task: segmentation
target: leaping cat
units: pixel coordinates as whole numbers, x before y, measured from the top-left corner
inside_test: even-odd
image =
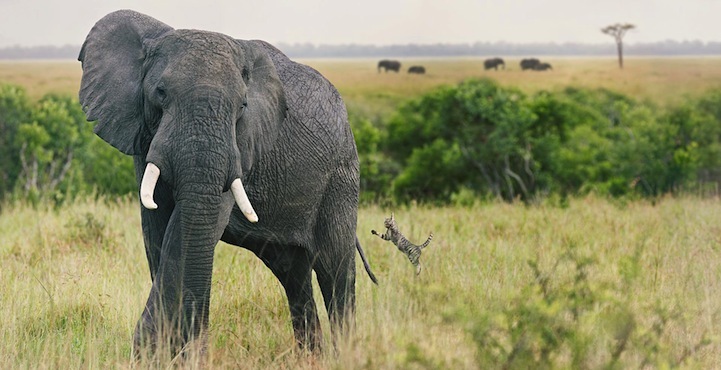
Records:
[[[431,232],[427,240],[422,245],[416,245],[409,241],[399,230],[394,218],[394,214],[392,213],[390,218],[386,218],[384,221],[384,225],[387,229],[384,234],[380,234],[375,230],[371,230],[372,235],[376,235],[385,240],[390,241],[402,252],[407,256],[410,261],[416,268],[416,274],[418,275],[421,271],[422,267],[420,262],[421,250],[430,244],[434,234]]]

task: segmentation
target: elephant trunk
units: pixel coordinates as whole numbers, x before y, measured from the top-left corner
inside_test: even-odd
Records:
[[[156,275],[144,315],[144,322],[149,322],[150,334],[155,333],[170,339],[170,343],[174,352],[178,350],[191,341],[200,339],[202,344],[206,337],[203,332],[209,325],[209,309],[214,253],[215,247],[227,222],[228,214],[221,211],[225,209],[223,192],[225,187],[223,181],[218,181],[226,175],[205,166],[190,166],[181,169],[177,168],[175,187],[175,205],[165,232],[159,269]],[[149,165],[147,170],[152,178],[154,171],[153,166]]]
[[[185,340],[196,337],[200,334],[201,330],[207,327],[209,315],[209,308],[212,272],[215,247],[220,237],[217,225],[221,224],[219,210],[221,206],[221,187],[217,185],[215,191],[208,193],[206,184],[191,184],[185,184],[184,195],[176,202],[180,232],[179,249],[180,257],[179,266],[182,279],[180,292],[172,292],[181,295],[181,326]],[[170,277],[177,280],[178,275]]]
[[[142,205],[149,209],[168,206],[162,203],[158,205],[153,198],[155,186],[161,177],[172,188],[174,205],[164,233],[158,271],[136,337],[136,343],[141,343],[147,335],[169,335],[175,349],[196,338],[206,338],[202,333],[208,323],[212,270],[215,247],[228,221],[230,208],[224,193],[230,188],[239,207],[249,221],[256,222],[258,218],[242,185],[238,150],[227,136],[210,130],[224,125],[207,119],[200,119],[186,126],[185,137],[178,136],[164,137],[163,131],[157,134],[148,154],[145,173],[141,182],[140,192]]]

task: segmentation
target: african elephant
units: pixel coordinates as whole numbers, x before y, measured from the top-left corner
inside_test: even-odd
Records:
[[[83,70],[79,98],[89,121],[97,121],[94,133],[124,153],[133,156],[141,203],[141,223],[152,285],[147,302],[134,334],[134,349],[154,349],[168,335],[173,352],[195,339],[204,346],[209,319],[211,280],[215,246],[219,240],[250,250],[263,261],[281,283],[287,296],[295,338],[303,348],[318,349],[322,336],[310,279],[315,271],[334,332],[344,333],[344,323],[352,325],[355,306],[355,253],[357,249],[372,280],[376,283],[356,236],[359,183],[359,160],[343,101],[334,86],[313,69],[290,60],[276,48],[262,41],[237,40],[222,34],[205,31],[175,29],[151,17],[127,9],[111,13],[98,21],[88,34],[79,55]]]
[[[487,70],[491,69],[498,70],[499,65],[500,67],[501,65],[504,70],[505,68],[505,63],[503,59],[501,58],[489,58],[491,59],[486,59],[484,62],[484,69]]]
[[[540,63],[534,66],[533,69],[533,70],[538,71],[552,70],[553,69],[550,63],[549,63],[543,62],[545,63]]]
[[[537,64],[538,65],[541,61],[535,58],[530,58],[528,59],[522,59],[520,62],[520,66],[522,70],[526,70],[529,69],[533,70]]]
[[[393,60],[380,60],[378,64],[378,70],[379,74],[381,72],[381,68],[384,68],[387,73],[389,70],[397,72],[401,71],[400,70],[401,64],[399,61]]]
[[[408,73],[411,74],[425,74],[426,70],[425,71],[425,67],[421,66],[412,66],[408,69]]]

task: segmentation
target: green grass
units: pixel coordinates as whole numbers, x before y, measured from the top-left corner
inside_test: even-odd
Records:
[[[394,209],[396,220],[411,240],[420,241],[432,230],[436,236],[422,256],[424,271],[417,277],[405,257],[390,244],[370,235],[370,229],[379,229],[391,210],[370,207],[360,210],[358,234],[381,285],[373,286],[358,263],[357,331],[339,345],[337,355],[309,356],[295,351],[287,306],[279,283],[257,258],[245,250],[223,244],[218,245],[214,269],[208,363],[214,368],[479,368],[483,360],[472,335],[475,320],[485,317],[502,317],[513,302],[533,300],[534,273],[526,261],[537,261],[541,271],[549,271],[571,247],[576,254],[596,257],[596,262],[589,267],[588,280],[600,297],[589,317],[598,318],[606,300],[622,300],[636,319],[638,336],[653,326],[657,306],[679,314],[664,316],[668,322],[656,338],[664,361],[674,363],[688,348],[691,353],[680,365],[684,368],[712,368],[721,362],[721,346],[716,335],[721,317],[721,204],[718,199],[666,198],[654,205],[646,202],[617,203],[591,197],[571,200],[567,208],[549,205],[527,206],[496,203],[467,207],[430,208],[414,206]],[[136,201],[102,202],[86,200],[56,209],[37,209],[22,205],[7,205],[0,215],[0,316],[0,368],[130,368],[131,337],[151,284],[142,244]],[[628,348],[620,357],[624,364],[636,367],[651,350],[640,345]],[[550,278],[556,289],[571,289],[567,278],[572,271],[561,266]],[[637,255],[638,276],[628,283],[624,262]],[[555,360],[565,368],[570,361],[562,350]],[[185,365],[191,368],[198,364],[192,357]],[[600,354],[603,342],[591,345]],[[608,336],[601,325],[597,337]],[[693,350],[705,337],[712,340]],[[599,324],[585,322],[595,329]]]
[[[721,204],[718,199],[666,198],[654,205],[646,202],[620,203],[589,197],[571,200],[568,207],[491,203],[470,208],[409,206],[395,209],[363,208],[359,215],[358,235],[382,284],[374,287],[358,265],[357,330],[339,345],[337,355],[308,356],[295,351],[286,301],[281,286],[259,260],[245,250],[222,244],[217,247],[214,272],[208,359],[191,358],[184,364],[191,368],[206,360],[213,368],[449,368],[472,369],[503,365],[478,339],[486,321],[497,324],[494,334],[503,346],[514,348],[512,328],[503,329],[501,323],[527,324],[530,332],[569,323],[568,309],[576,303],[557,295],[578,292],[572,264],[556,264],[572,251],[575,256],[595,258],[584,280],[595,297],[574,335],[566,334],[553,360],[557,367],[571,368],[573,349],[586,332],[598,339],[585,345],[598,356],[586,359],[591,369],[607,361],[617,330],[604,326],[613,302],[624,305],[635,319],[633,343],[620,354],[622,364],[635,368],[648,359],[647,367],[679,364],[685,368],[715,368],[721,361],[721,345],[716,335],[721,317]],[[135,201],[81,201],[55,209],[8,204],[0,209],[0,368],[132,368],[130,356],[133,330],[151,287]],[[402,60],[404,65],[424,64],[429,73],[422,76],[376,72],[374,60],[305,60],[335,83],[350,109],[370,117],[387,117],[399,103],[443,84],[453,84],[465,78],[489,76],[527,92],[571,86],[604,87],[664,105],[717,88],[721,79],[719,58],[629,58],[623,71],[618,70],[613,59],[545,58],[555,66],[553,72],[520,72],[515,59],[509,59],[507,71],[482,71],[481,58]],[[81,73],[78,62],[0,62],[0,82],[23,85],[34,100],[51,91],[76,95]],[[379,229],[391,210],[409,239],[421,242],[431,230],[436,237],[423,256],[424,271],[417,278],[407,260],[391,245],[369,234],[371,229]],[[541,272],[548,275],[553,296],[535,292],[539,282],[528,261],[536,261]],[[171,359],[159,359],[144,365],[166,367]],[[329,330],[324,316],[323,321],[327,342]],[[543,352],[530,345],[532,355]]]

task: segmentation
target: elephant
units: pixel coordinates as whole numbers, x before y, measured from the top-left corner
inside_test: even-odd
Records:
[[[426,70],[425,71],[425,67],[421,66],[412,66],[408,69],[408,73],[411,74],[425,74]]]
[[[372,282],[377,283],[356,235],[359,189],[359,161],[345,106],[335,87],[316,70],[292,61],[276,48],[261,40],[237,40],[226,35],[207,31],[175,29],[149,16],[130,10],[120,10],[106,15],[89,31],[78,58],[83,67],[79,98],[88,121],[96,121],[94,132],[103,140],[134,159],[136,177],[139,188],[141,225],[152,286],[133,336],[134,354],[143,349],[157,352],[159,343],[168,343],[173,354],[192,342],[206,348],[212,271],[215,248],[219,240],[250,250],[271,270],[286,292],[295,340],[303,349],[320,350],[322,335],[311,282],[314,270],[335,338],[354,325],[356,269],[356,250]]]
[[[378,70],[379,74],[381,72],[381,68],[384,68],[386,73],[390,70],[392,71],[399,72],[401,67],[401,63],[399,61],[393,60],[380,60],[378,64]]]
[[[540,63],[534,66],[533,69],[533,70],[538,71],[552,70],[553,69],[550,63],[549,63],[543,62],[545,63]]]
[[[504,70],[505,68],[505,63],[503,59],[501,58],[489,58],[491,59],[486,59],[484,62],[484,69],[487,70],[491,69],[498,70],[499,65],[500,67],[501,65]]]
[[[525,70],[529,69],[533,70],[534,69],[536,65],[540,64],[540,60],[536,58],[530,58],[528,59],[522,59],[520,62],[520,66],[522,70]]]

